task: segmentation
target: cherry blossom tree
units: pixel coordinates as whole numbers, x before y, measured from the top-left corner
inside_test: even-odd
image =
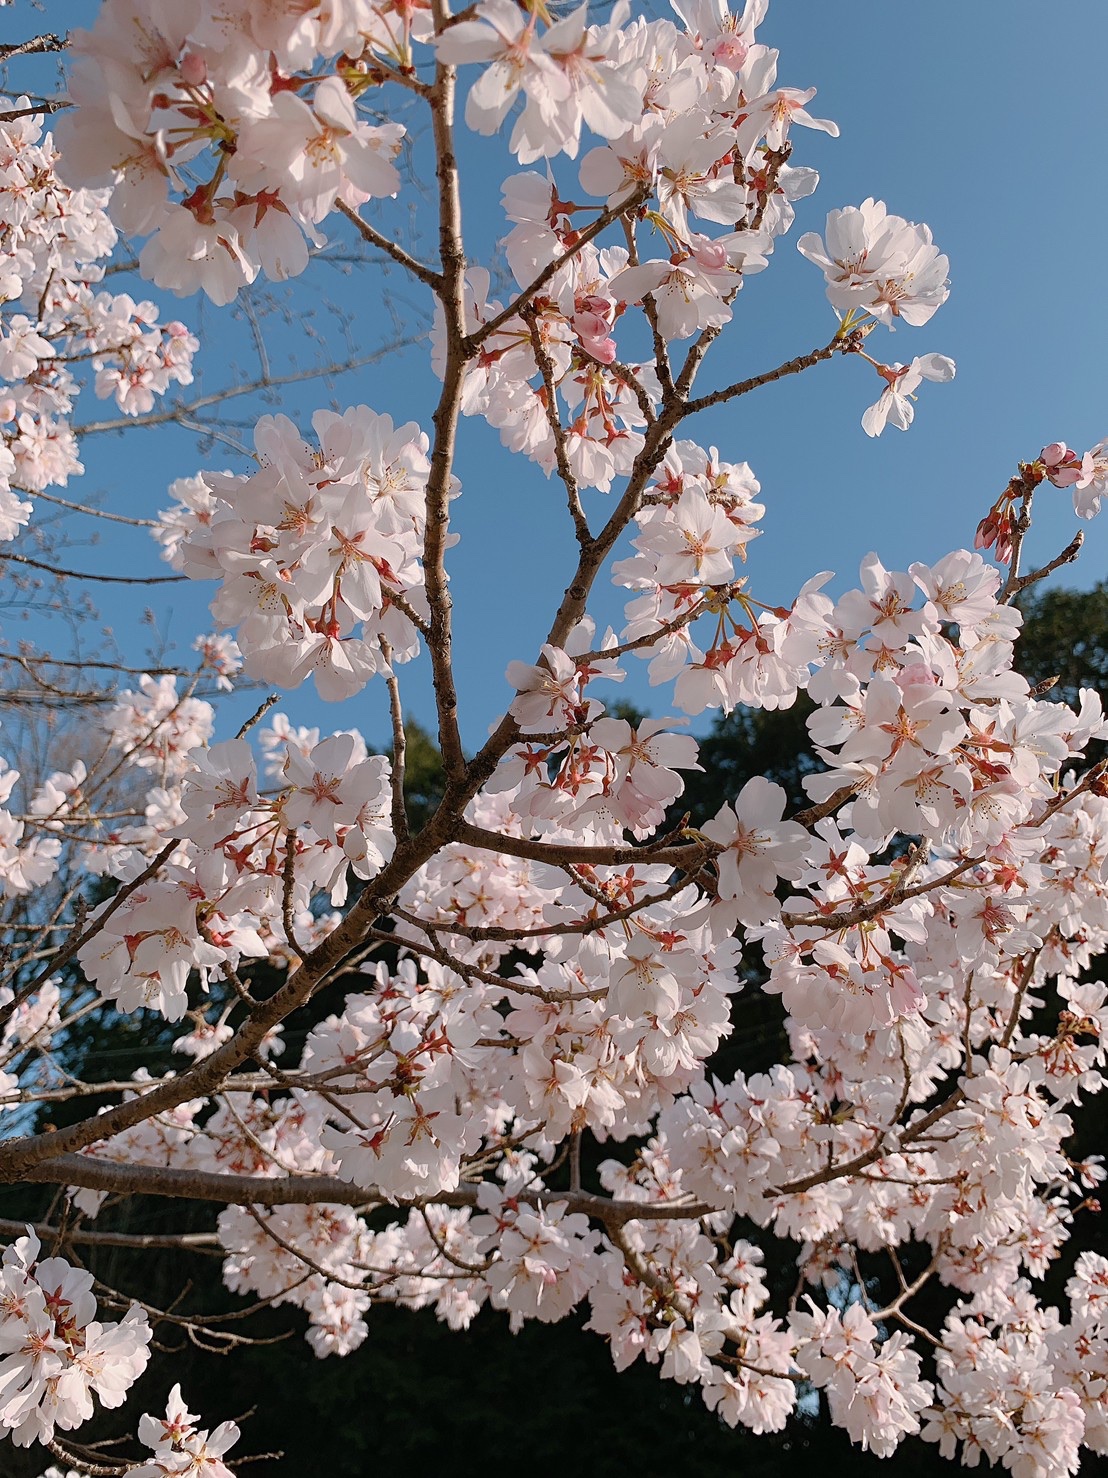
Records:
[[[96,1282],[81,1260],[96,1247],[215,1252],[240,1307],[291,1306],[316,1357],[348,1355],[371,1336],[374,1304],[425,1308],[456,1329],[489,1304],[515,1329],[583,1310],[620,1370],[642,1358],[735,1426],[776,1432],[813,1399],[861,1446],[885,1457],[916,1436],[950,1459],[1051,1478],[1108,1449],[1108,1259],[1083,1247],[1103,1167],[1074,1153],[1075,1118],[1103,1083],[1108,994],[1086,971],[1108,942],[1108,766],[1083,755],[1108,729],[1097,693],[1052,703],[1013,666],[1020,593],[1079,554],[1081,535],[1039,569],[1023,567],[1034,502],[1058,490],[1088,520],[1108,489],[1107,448],[1031,447],[962,549],[895,571],[861,547],[858,585],[833,600],[816,572],[786,606],[761,600],[753,542],[765,511],[753,469],[693,440],[697,415],[832,360],[875,374],[863,432],[904,429],[955,364],[937,351],[894,362],[885,333],[926,327],[947,297],[949,264],[928,230],[872,198],[836,209],[795,244],[826,282],[829,329],[815,348],[734,384],[712,382],[713,347],[739,313],[746,276],[769,270],[817,176],[792,158],[797,129],[837,130],[807,110],[815,92],[777,84],[778,53],[760,39],[767,1],[676,0],[672,20],[484,0],[463,9],[382,0],[104,0],[94,27],[69,39],[70,103],[53,124],[29,94],[1,105],[0,535],[12,544],[81,469],[71,407],[88,390],[138,419],[191,377],[198,336],[154,305],[102,287],[114,251],[131,251],[155,288],[227,308],[259,279],[281,282],[313,268],[327,229],[351,232],[425,295],[439,393],[417,422],[364,405],[258,419],[249,471],[198,467],[152,515],[151,557],[214,590],[195,675],[143,670],[102,705],[83,755],[30,783],[4,760],[0,883],[10,906],[2,1018],[0,1178],[58,1192],[43,1223],[11,1227],[0,1273],[0,1432],[79,1473],[224,1476],[239,1432],[223,1413],[192,1415],[179,1385],[132,1421],[128,1455],[89,1445],[85,1424],[127,1402],[162,1324],[229,1349],[215,1323]],[[467,754],[460,732],[450,577],[456,451],[468,417],[493,426],[536,491],[563,504],[577,554],[539,650],[519,652],[483,745]],[[711,710],[788,708],[804,691],[813,705],[807,807],[755,775],[699,829],[680,816],[683,775],[700,768],[686,720]],[[360,732],[301,728],[269,699],[233,734],[214,691],[245,681],[342,703],[374,684],[391,712],[391,755],[372,754]],[[464,233],[458,169],[496,136],[521,168],[503,182],[505,274],[472,260]],[[109,1082],[80,1072],[81,1031],[112,1012],[170,1032],[184,1064]],[[436,804],[417,819],[405,803],[407,664],[422,651],[431,668],[444,782]],[[755,990],[782,999],[790,1053],[767,1072],[719,1074],[717,1052]],[[208,1230],[145,1238],[114,1229],[112,1206],[138,1195],[210,1206]],[[398,230],[413,176],[434,181],[435,246],[422,254]],[[610,687],[644,659],[665,718],[621,718]],[[628,592],[622,629],[601,629],[590,610],[601,578]],[[795,1254],[795,1288],[779,1298],[764,1274],[773,1238]],[[922,1291],[945,1290],[945,1318],[930,1328],[916,1317]],[[76,1099],[82,1109],[58,1129],[43,1113]]]

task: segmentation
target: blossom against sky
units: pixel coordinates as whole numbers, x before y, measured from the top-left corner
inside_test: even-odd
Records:
[[[745,569],[753,595],[769,603],[787,599],[798,578],[834,569],[833,591],[855,583],[860,559],[872,548],[890,568],[937,558],[954,544],[971,542],[974,528],[1020,461],[1059,437],[1082,449],[1108,432],[1108,393],[1098,350],[1108,337],[1102,254],[1108,209],[1097,187],[1108,142],[1108,100],[1093,68],[1108,41],[1108,10],[1097,0],[1072,0],[1051,12],[1047,36],[1040,6],[1014,0],[1003,9],[938,0],[926,10],[860,0],[848,12],[813,0],[777,0],[760,34],[782,52],[781,82],[820,89],[810,108],[839,124],[840,137],[796,128],[792,164],[818,168],[820,188],[797,205],[797,226],[735,303],[735,324],[701,374],[701,390],[764,371],[826,342],[836,326],[821,274],[795,250],[801,234],[824,231],[827,212],[875,198],[909,221],[926,221],[950,264],[951,296],[933,323],[883,339],[880,354],[904,361],[941,352],[959,366],[953,385],[923,384],[910,434],[868,438],[859,421],[884,387],[860,358],[839,359],[700,416],[695,434],[729,461],[751,463],[767,512]],[[474,746],[511,699],[504,675],[509,660],[534,661],[573,539],[556,483],[501,449],[491,428],[470,422],[464,426],[458,468],[464,491],[451,510],[460,543],[451,553],[463,733]],[[84,440],[84,499],[93,488],[130,484],[130,512],[151,515],[167,504],[167,482],[207,467],[247,470],[245,459],[218,445],[199,460],[191,436],[161,430]],[[425,421],[435,384],[423,342],[402,356],[335,382],[339,408],[362,401],[399,422]],[[310,312],[319,328],[320,297],[332,297],[369,344],[379,332],[397,277],[381,278],[382,300],[343,300],[344,278],[310,271],[290,288],[293,322],[274,333],[273,357],[303,345],[294,317]],[[495,162],[468,175],[464,205],[471,255],[483,261],[509,227],[500,205],[500,183],[515,167],[484,140],[463,133],[463,148]],[[1057,553],[1078,526],[1067,493],[1039,499],[1030,557]],[[1108,569],[1108,531],[1093,523],[1080,564],[1055,579],[1089,586]],[[196,630],[212,588],[173,587],[169,637]],[[198,366],[208,385],[223,371],[225,326],[212,314]],[[110,546],[83,567],[122,569],[135,557],[131,537],[114,533]],[[647,708],[657,707],[643,664],[634,663],[622,695]],[[291,397],[302,428],[329,392],[316,383]],[[595,614],[618,627],[624,594],[601,584]],[[136,600],[100,605],[119,635],[133,628]],[[314,696],[298,692],[291,706],[304,721],[329,722]],[[433,717],[429,680],[412,694],[409,711],[428,724]],[[359,718],[369,733],[386,742],[384,706]],[[193,327],[201,306],[192,299],[176,309]],[[577,166],[561,158],[557,177],[573,181]],[[533,549],[526,562],[505,550]]]

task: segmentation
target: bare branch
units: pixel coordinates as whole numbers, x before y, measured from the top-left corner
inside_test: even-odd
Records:
[[[8,61],[18,56],[59,52],[65,50],[68,44],[68,37],[61,37],[52,33],[44,33],[19,43],[0,43],[0,63]]]
[[[189,401],[174,402],[164,410],[136,416],[126,416],[72,427],[75,436],[169,424],[194,415],[197,411],[220,405],[230,399],[286,386],[297,385],[311,380],[332,378],[372,364],[417,342],[416,337],[405,337],[386,344],[374,353],[278,376],[261,377],[252,381],[228,385],[215,392],[196,397]],[[211,428],[205,424],[201,429],[208,434]]]
[[[155,528],[160,526],[158,520],[124,516],[68,500],[57,495],[48,493],[42,490],[32,490],[12,484],[13,488],[31,497],[63,507],[67,509],[102,519],[131,526]]]
[[[1079,555],[1084,542],[1084,531],[1079,529],[1070,542],[1056,557],[1040,568],[1023,576],[1011,573],[999,600],[1003,604],[1017,596],[1025,589],[1054,572],[1061,567],[1076,560]]]
[[[686,414],[691,415],[714,406],[721,405],[746,394],[762,386],[803,371],[831,358],[837,353],[848,352],[848,342],[837,336],[826,345],[787,361],[774,369],[735,383],[727,387],[686,402],[684,407]]]
[[[592,846],[543,841],[491,832],[463,821],[457,828],[457,840],[483,849],[556,865],[622,866],[627,864],[666,865],[694,871],[720,848],[702,839],[675,846],[660,844],[648,844],[636,847],[614,845]]]
[[[66,1155],[30,1169],[25,1177],[30,1183],[67,1184],[126,1194],[197,1200],[224,1205],[263,1206],[331,1204],[367,1208],[387,1204],[399,1207],[444,1206],[453,1208],[476,1207],[479,1189],[475,1184],[420,1198],[392,1198],[371,1187],[358,1187],[332,1176],[255,1177],[198,1170],[169,1168],[110,1161],[96,1156]],[[718,1209],[691,1199],[652,1202],[620,1201],[581,1192],[564,1192],[546,1189],[514,1193],[517,1201],[530,1205],[565,1204],[569,1211],[583,1213],[606,1225],[619,1226],[629,1221],[696,1220],[715,1214]]]
[[[441,275],[416,259],[391,239],[379,232],[359,215],[356,210],[340,199],[336,203],[339,210],[355,227],[366,241],[389,256],[432,290],[439,292],[442,286]]]
[[[279,695],[271,692],[243,724],[235,735],[236,739],[244,739],[247,734],[279,700]]]
[[[26,1234],[28,1227],[45,1242],[57,1241],[82,1246],[125,1248],[139,1250],[178,1250],[205,1253],[216,1251],[222,1256],[220,1240],[216,1232],[202,1232],[159,1234],[147,1234],[95,1231],[90,1231],[80,1227],[59,1227],[46,1224],[0,1219],[0,1235],[17,1238]]]
[[[11,552],[0,551],[0,560],[22,564],[61,578],[92,581],[106,583],[149,586],[158,584],[179,583],[189,579],[184,575],[144,576],[128,576],[72,571],[26,556]]]
[[[399,681],[391,664],[392,651],[387,639],[383,635],[380,639],[381,652],[388,667],[387,683],[393,744],[390,781],[391,785],[391,816],[394,834],[399,841],[406,841],[411,838],[404,793],[406,758],[406,737]]]
[[[552,362],[541,337],[538,316],[530,303],[520,313],[529,330],[533,353],[541,374],[544,389],[546,418],[554,440],[556,464],[559,476],[565,488],[569,510],[579,545],[583,547],[589,543],[591,536],[587,519],[582,506],[578,482],[570,464],[565,432],[559,411]]]
[[[452,600],[444,562],[449,530],[449,503],[452,471],[468,352],[465,331],[464,279],[466,263],[462,234],[460,192],[453,133],[456,69],[438,60],[430,96],[438,188],[440,280],[437,290],[442,305],[446,346],[442,391],[433,418],[435,433],[425,497],[426,518],[423,556],[426,591],[430,614],[429,644],[438,721],[438,738],[448,782],[458,786],[466,769],[457,713],[458,707],[452,656]],[[446,14],[442,0],[433,0],[436,30],[442,27]]]

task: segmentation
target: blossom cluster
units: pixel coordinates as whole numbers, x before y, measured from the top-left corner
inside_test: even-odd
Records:
[[[3,1251],[0,1276],[0,1431],[18,1446],[51,1442],[56,1430],[69,1431],[90,1420],[96,1405],[117,1408],[148,1363],[151,1332],[145,1313],[135,1304],[118,1324],[99,1321],[92,1275],[58,1257],[41,1258],[39,1238],[30,1229]]]
[[[164,513],[157,533],[169,561],[194,579],[220,577],[222,584],[211,614],[222,626],[236,626],[246,673],[291,688],[313,675],[321,697],[336,701],[357,692],[372,676],[416,655],[426,608],[420,560],[428,438],[412,423],[395,428],[390,418],[361,405],[341,415],[320,411],[313,419],[320,450],[306,446],[287,417],[263,418],[254,435],[260,469],[248,478],[216,473],[174,484],[177,505]]]
[[[615,640],[585,623],[572,641],[510,671],[519,737],[467,814],[491,846],[451,842],[403,886],[397,940],[412,952],[398,968],[369,967],[365,989],[309,1035],[295,1076],[329,1083],[328,1094],[232,1095],[213,1117],[199,1100],[95,1147],[96,1158],[260,1175],[333,1174],[399,1202],[457,1192],[468,1163],[497,1164],[473,1210],[436,1210],[431,1232],[418,1212],[378,1233],[341,1204],[222,1215],[230,1287],[304,1309],[316,1353],[346,1353],[366,1338],[369,1305],[385,1297],[464,1326],[486,1300],[520,1321],[561,1317],[584,1298],[620,1366],[642,1354],[673,1379],[696,1382],[725,1420],[774,1431],[794,1408],[801,1373],[826,1394],[834,1419],[882,1454],[911,1431],[974,1451],[991,1397],[976,1373],[967,1387],[954,1340],[930,1382],[903,1333],[890,1341],[862,1310],[810,1307],[784,1324],[766,1311],[755,1243],[731,1266],[711,1234],[734,1216],[798,1243],[809,1284],[841,1278],[851,1255],[924,1242],[936,1276],[983,1312],[998,1380],[1024,1381],[1031,1351],[1043,1370],[1043,1415],[1015,1422],[997,1457],[1054,1442],[1063,1472],[1074,1443],[1101,1444],[1098,1376],[1087,1364],[1099,1266],[1073,1285],[1074,1319],[1035,1343],[1008,1333],[998,1291],[1041,1276],[1066,1245],[1077,1206],[1101,1172],[1066,1159],[1070,1106],[1102,1086],[1108,1011],[1104,986],[1081,983],[1080,971],[1108,934],[1108,894],[1098,861],[1108,850],[1108,801],[1065,768],[1108,730],[1095,693],[1083,692],[1080,710],[1035,698],[1011,668],[1018,621],[980,555],[963,551],[902,574],[864,560],[860,587],[832,602],[814,581],[790,610],[757,614],[768,655],[788,653],[795,683],[820,702],[809,724],[828,768],[808,782],[817,799],[845,791],[838,815],[803,824],[785,817],[781,788],[753,779],[702,831],[715,885],[673,887],[667,864],[579,866],[571,885],[551,866],[497,849],[494,838],[595,846],[650,832],[696,762],[696,741],[662,725],[609,719],[588,684],[620,675]],[[185,1013],[189,975],[250,958],[243,944],[283,930],[285,877],[301,918],[316,889],[340,893],[347,866],[369,876],[391,855],[386,766],[349,733],[321,740],[278,717],[262,732],[269,792],[246,740],[181,753],[135,735],[129,758],[174,780],[171,822],[164,801],[141,856],[169,835],[181,840],[180,871],[135,892],[104,933],[122,943],[84,961],[102,990],[131,1008],[130,980],[174,1020]],[[613,1162],[606,1182],[621,1198],[704,1203],[704,1221],[627,1222],[623,1245],[592,1231],[540,1177],[565,1136],[586,1130],[605,1140],[650,1135],[638,1175]],[[740,940],[759,945],[787,1010],[793,1061],[764,1075],[705,1078],[705,1064],[728,1031]],[[708,453],[689,489],[672,487],[648,507],[634,558],[663,591],[664,559],[691,559],[697,596],[735,584],[710,547],[688,556],[666,531],[698,495],[719,545],[750,526],[716,511],[751,511],[752,477],[717,504],[702,486],[730,477]],[[231,1035],[198,1006],[187,1051],[206,1054]],[[927,1104],[953,1074],[960,1085],[933,1143]],[[1049,980],[1061,1006],[1053,1028],[1034,1017]],[[511,942],[527,939],[529,960],[497,975]],[[910,856],[886,854],[892,836],[920,838]],[[626,1281],[627,1248],[650,1279]],[[112,864],[122,878],[135,865],[121,846]]]
[[[994,550],[999,562],[1010,563],[1015,543],[1021,503],[1025,506],[1037,487],[1046,482],[1057,488],[1071,488],[1075,512],[1083,519],[1091,519],[1097,515],[1108,486],[1108,440],[1102,440],[1080,456],[1063,442],[1049,443],[1032,462],[1020,464],[1019,471],[979,523],[974,547]]]
[[[70,91],[79,108],[59,128],[69,177],[113,186],[110,209],[115,222],[129,237],[148,236],[140,266],[153,281],[184,296],[201,286],[216,303],[225,303],[260,273],[278,282],[305,270],[309,243],[323,244],[316,227],[339,203],[352,207],[397,193],[401,179],[393,162],[406,132],[398,122],[374,126],[359,117],[354,103],[366,84],[363,56],[410,57],[411,16],[367,1],[290,9],[255,0],[219,10],[141,1],[103,6],[94,31],[76,33]]]
[[[140,1419],[138,1432],[140,1440],[152,1451],[152,1458],[127,1469],[124,1478],[173,1478],[190,1474],[192,1478],[232,1478],[232,1471],[221,1459],[238,1438],[240,1431],[234,1422],[224,1422],[212,1432],[196,1428],[197,1416],[186,1409],[179,1385],[175,1385],[169,1395],[164,1418],[145,1415]]]
[[[28,833],[26,824],[8,805],[21,773],[9,766],[6,760],[0,757],[0,890],[5,896],[26,895],[54,875],[62,845],[56,837],[39,835],[33,829]],[[50,815],[54,808],[47,805],[46,814]],[[43,803],[44,797],[36,796],[34,800]]]
[[[21,1100],[28,1062],[38,1047],[48,1045],[61,1023],[62,992],[56,979],[47,979],[35,994],[17,1000],[10,986],[0,988],[0,1008],[6,1016],[0,1038],[0,1106],[17,1106]]]
[[[1069,1247],[1105,1176],[1101,1161],[1074,1157],[1075,1114],[1108,1078],[1108,989],[1087,968],[1108,946],[1108,781],[1090,746],[1108,739],[1108,718],[1092,689],[1056,702],[1018,673],[1019,593],[1019,553],[1037,488],[1072,489],[1078,515],[1095,515],[1108,484],[1105,443],[1081,456],[1055,441],[1019,469],[966,548],[900,571],[867,554],[854,589],[818,573],[789,601],[765,591],[755,542],[767,510],[754,469],[682,435],[682,416],[747,393],[749,382],[695,397],[697,368],[817,182],[791,159],[794,127],[837,130],[807,111],[813,92],[777,85],[777,53],[756,39],[766,1],[678,0],[675,19],[632,20],[625,0],[601,23],[502,0],[480,0],[456,17],[375,0],[294,5],[106,0],[94,31],[78,36],[61,185],[38,120],[3,126],[7,298],[42,307],[3,322],[0,373],[13,382],[9,474],[41,487],[77,466],[61,419],[56,462],[31,452],[36,415],[63,417],[77,353],[126,411],[188,375],[193,339],[146,306],[91,290],[119,225],[157,285],[227,303],[260,273],[278,281],[303,270],[325,219],[339,210],[436,296],[431,362],[443,385],[431,435],[363,405],[314,415],[312,444],[280,413],[257,422],[254,467],[178,479],[153,531],[165,560],[188,578],[218,581],[200,662],[225,687],[236,674],[341,701],[382,676],[392,714],[393,756],[375,754],[355,728],[326,734],[262,712],[226,740],[214,706],[162,670],[117,693],[82,757],[30,787],[0,759],[0,885],[20,900],[59,875],[99,880],[66,945],[79,972],[1,996],[0,1104],[39,1103],[60,1080],[46,1047],[107,1006],[176,1024],[180,1068],[100,1090],[113,1105],[67,1132],[72,1203],[93,1220],[116,1171],[195,1177],[223,1207],[213,1229],[231,1292],[300,1311],[316,1356],[347,1355],[371,1336],[373,1304],[391,1301],[464,1329],[486,1304],[517,1328],[582,1312],[621,1370],[642,1356],[736,1427],[778,1432],[807,1391],[859,1445],[887,1457],[912,1433],[972,1466],[982,1456],[1023,1478],[1070,1478],[1081,1447],[1108,1453],[1108,1262]],[[581,560],[541,650],[508,665],[503,712],[473,761],[457,736],[447,573],[455,420],[478,416],[564,490]],[[24,1237],[6,1252],[0,1282],[0,1421],[20,1442],[45,1441],[121,1400],[147,1360],[145,1316],[98,1324],[89,1278]],[[925,326],[947,297],[948,262],[925,227],[868,198],[797,242],[825,279],[834,337],[807,360],[864,359],[883,385],[863,429],[908,428],[921,382],[952,380],[954,363],[934,352],[889,366],[867,352],[877,329]],[[813,759],[795,815],[781,786],[755,775],[694,829],[679,804],[701,752],[687,722],[710,710],[789,708],[805,693]],[[467,66],[465,119],[480,136],[507,130],[518,171],[504,182],[506,286],[462,249],[445,79]],[[431,107],[440,197],[440,264],[427,268],[357,213],[368,200],[399,194],[402,125],[369,107],[397,95]],[[400,676],[422,643],[430,649],[446,780],[439,809],[420,827],[406,811]],[[175,1386],[164,1417],[143,1416],[138,1434],[151,1454],[127,1478],[226,1477],[234,1423],[202,1431]],[[750,1071],[720,1053],[755,990],[781,1008],[783,1059]],[[605,706],[629,659],[646,661],[669,715],[635,719]],[[590,615],[592,580],[605,560],[627,600],[618,632]],[[906,1308],[925,1285],[944,1291],[946,1320],[931,1346]],[[777,1307],[765,1250],[772,1237],[791,1244],[797,1292]],[[1064,1310],[1043,1304],[1041,1282],[1069,1257]],[[584,1138],[605,1146],[597,1194],[582,1183]],[[284,1048],[283,1022],[326,987],[326,997]]]
[[[297,950],[294,921],[320,889],[328,890],[334,903],[345,901],[349,869],[361,878],[372,878],[390,857],[395,842],[388,824],[389,760],[368,754],[361,737],[347,732],[317,743],[307,755],[289,745],[276,794],[259,794],[254,754],[246,740],[229,740],[189,755],[175,796],[163,790],[147,812],[153,826],[119,840],[104,863],[118,877],[129,878],[141,871],[142,845],[166,833],[182,843],[159,876],[134,886],[122,907],[105,904],[103,930],[81,947],[77,958],[102,995],[128,1011],[144,1006],[160,1011],[169,1021],[179,1021],[187,1011],[189,974],[197,970],[205,983],[212,969],[235,972],[243,959],[268,957],[267,937],[279,936],[287,949]]]
[[[107,214],[108,191],[71,187],[58,178],[58,149],[27,97],[0,100],[8,121],[0,122],[0,301],[6,306],[0,331],[0,539],[11,540],[29,520],[33,504],[21,495],[64,484],[83,470],[68,416],[81,387],[81,364],[89,365],[97,397],[112,398],[127,416],[143,414],[173,384],[189,384],[198,341],[180,321],[160,322],[156,304],[102,289],[103,265],[114,249],[118,235]]]

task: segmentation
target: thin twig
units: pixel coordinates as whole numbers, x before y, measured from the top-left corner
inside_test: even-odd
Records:
[[[128,576],[72,571],[27,556],[0,550],[0,559],[25,565],[61,578],[133,585],[150,585],[182,582],[190,578],[184,575],[144,576]]]
[[[685,403],[685,413],[691,415],[714,406],[721,405],[746,394],[762,386],[803,371],[831,358],[837,353],[849,351],[847,341],[836,336],[827,345],[789,360],[771,370],[738,382]]]

